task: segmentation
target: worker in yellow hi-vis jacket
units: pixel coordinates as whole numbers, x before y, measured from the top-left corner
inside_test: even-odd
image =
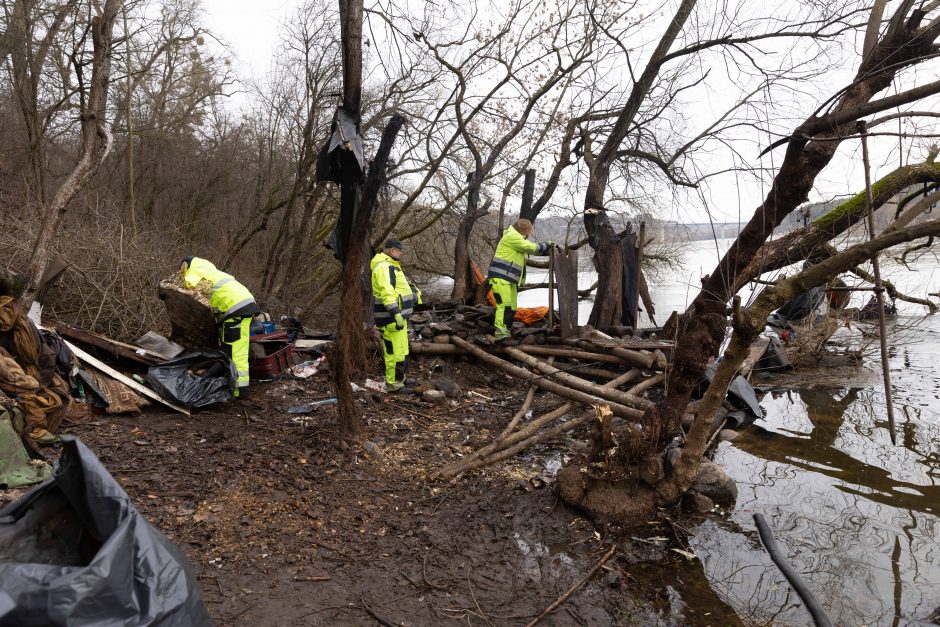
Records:
[[[252,318],[261,311],[249,290],[230,275],[217,269],[215,265],[205,259],[189,256],[183,259],[180,271],[181,279],[186,287],[200,289],[207,295],[219,328],[221,348],[235,364],[238,376],[235,396],[246,397],[249,383],[249,329]]]
[[[390,392],[398,392],[405,389],[405,377],[406,363],[409,350],[407,321],[413,312],[415,304],[421,304],[421,291],[409,284],[399,262],[404,245],[396,238],[390,238],[384,243],[383,251],[376,254],[370,263],[373,298],[373,309],[375,324],[382,330],[386,383],[386,389]]]
[[[532,233],[532,222],[526,219],[519,219],[511,226],[505,230],[498,244],[488,272],[487,279],[491,287],[496,304],[494,323],[496,330],[495,336],[497,340],[508,338],[517,307],[517,299],[518,287],[524,285],[527,258],[529,254],[546,255],[554,243],[550,241],[543,243],[532,242],[527,239]]]

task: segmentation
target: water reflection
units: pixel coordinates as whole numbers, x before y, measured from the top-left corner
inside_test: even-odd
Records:
[[[763,401],[766,418],[745,431],[733,444],[723,444],[715,457],[739,484],[739,501],[728,521],[708,521],[697,530],[694,545],[713,587],[743,618],[758,624],[808,624],[809,615],[759,544],[751,516],[756,510],[764,513],[793,566],[802,574],[836,624],[924,624],[940,604],[940,557],[937,510],[940,505],[938,478],[939,408],[921,402],[926,392],[933,397],[940,387],[934,378],[923,379],[912,365],[896,374],[894,382],[899,412],[899,446],[892,446],[886,429],[883,394],[875,388],[815,388],[769,394]],[[913,348],[897,357],[919,365],[923,356]]]

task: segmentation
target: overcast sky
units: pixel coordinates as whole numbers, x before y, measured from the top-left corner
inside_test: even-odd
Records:
[[[240,79],[245,80],[262,75],[269,69],[273,53],[279,42],[278,28],[295,10],[301,0],[203,0],[206,13],[206,26],[229,44],[234,55],[233,66]],[[740,215],[746,221],[761,201],[770,181],[754,184],[732,174],[728,174],[713,180],[703,194],[707,204],[692,198],[687,206],[675,207],[670,215],[660,216],[665,219],[701,222],[708,220],[707,206],[714,221],[737,221]],[[864,173],[861,166],[860,147],[858,140],[845,141],[832,163],[818,178],[810,201],[827,200],[835,196],[863,191]],[[873,181],[898,167],[897,148],[897,138],[881,138],[871,139]],[[772,155],[765,156],[761,163],[766,167],[780,163],[783,150],[782,146]],[[235,94],[231,100],[233,106],[239,107],[246,103],[245,94]],[[919,149],[910,157],[918,161],[924,157]],[[761,144],[766,147],[767,139],[761,138]],[[847,68],[846,81],[852,78]]]

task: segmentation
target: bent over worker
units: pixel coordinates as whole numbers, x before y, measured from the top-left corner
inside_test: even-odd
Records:
[[[384,244],[383,251],[376,254],[370,262],[372,288],[373,292],[373,309],[375,324],[381,329],[386,380],[386,389],[390,392],[399,392],[405,388],[405,378],[406,362],[409,351],[407,321],[413,312],[414,306],[421,303],[421,291],[409,284],[399,263],[403,248],[402,242],[394,238],[390,238]]]
[[[249,329],[252,317],[261,311],[249,290],[236,280],[233,276],[218,269],[210,261],[196,257],[188,256],[183,259],[181,266],[181,279],[186,287],[198,289],[207,295],[219,328],[221,349],[235,364],[238,376],[235,396],[247,397],[249,382]]]
[[[532,231],[532,223],[526,219],[519,219],[511,226],[505,230],[498,244],[488,272],[487,278],[492,290],[496,305],[494,324],[496,331],[495,336],[497,340],[508,338],[517,307],[517,298],[518,288],[524,284],[527,258],[529,254],[545,255],[554,244],[550,241],[543,243],[532,242],[527,239]]]

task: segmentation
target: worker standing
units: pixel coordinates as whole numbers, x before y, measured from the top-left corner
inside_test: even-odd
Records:
[[[221,349],[234,362],[237,372],[237,385],[234,396],[243,398],[247,397],[250,379],[249,374],[249,329],[252,318],[261,311],[251,293],[231,275],[220,270],[210,261],[196,257],[188,256],[183,259],[180,272],[183,283],[186,287],[198,290],[207,296],[219,327]]]
[[[373,298],[373,309],[375,325],[381,329],[383,338],[383,351],[387,392],[399,392],[405,389],[405,378],[406,362],[409,351],[407,321],[413,312],[415,304],[421,304],[421,291],[409,284],[399,263],[403,249],[403,244],[395,238],[390,238],[384,243],[383,251],[376,254],[370,263]]]
[[[532,242],[527,239],[532,233],[532,223],[526,219],[519,219],[511,226],[505,230],[498,244],[488,272],[487,279],[491,287],[496,304],[494,323],[496,330],[495,337],[497,341],[508,338],[517,307],[517,298],[518,288],[524,284],[527,258],[529,254],[545,255],[554,244],[550,241],[543,243]]]

